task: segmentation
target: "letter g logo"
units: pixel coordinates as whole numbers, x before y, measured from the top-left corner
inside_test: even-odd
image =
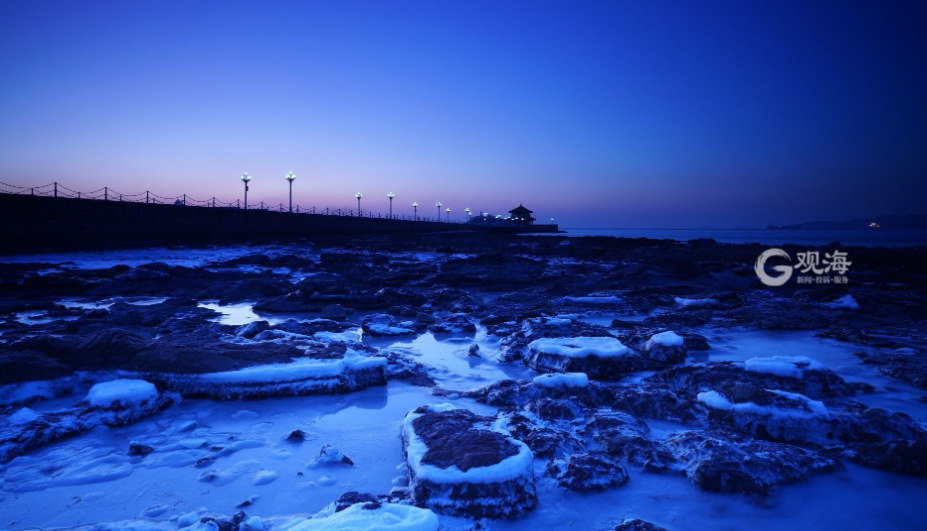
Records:
[[[791,259],[787,252],[778,248],[770,248],[759,255],[756,261],[754,268],[756,274],[762,283],[768,286],[775,287],[784,285],[790,278],[794,269],[793,266],[783,265],[772,266],[772,270],[782,273],[776,276],[771,276],[766,272],[765,267],[766,262],[769,258],[776,257],[783,257],[787,259],[791,262]]]

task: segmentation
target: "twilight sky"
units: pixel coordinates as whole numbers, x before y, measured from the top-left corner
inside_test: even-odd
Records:
[[[248,202],[287,202],[286,172],[295,171],[294,202],[304,206],[355,208],[354,193],[363,192],[363,209],[388,210],[387,192],[395,192],[395,212],[410,215],[412,200],[428,215],[439,200],[461,218],[465,207],[497,213],[524,203],[543,221],[553,217],[564,227],[718,228],[926,212],[927,184],[927,1],[912,0],[880,2],[783,0],[679,1],[292,1],[3,0],[0,4],[0,182],[27,187],[56,181],[81,192],[108,186],[126,194],[149,190],[160,195],[233,200],[242,198],[241,172],[253,175]]]

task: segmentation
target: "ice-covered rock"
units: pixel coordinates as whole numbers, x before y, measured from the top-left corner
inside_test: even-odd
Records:
[[[728,492],[766,496],[776,486],[807,479],[810,475],[842,469],[842,465],[836,458],[792,445],[745,438],[732,433],[712,431],[687,431],[670,435],[665,442],[667,448],[679,461],[684,472],[693,483],[703,490],[714,492]]]
[[[674,389],[664,385],[654,385],[640,384],[631,386],[624,386],[614,390],[614,399],[611,405],[616,409],[627,412],[639,417],[660,419],[688,423],[696,421],[704,417],[704,413],[697,408],[694,394],[684,389]]]
[[[594,409],[614,400],[614,390],[609,386],[600,382],[587,380],[587,385],[570,385],[582,381],[581,373],[564,374],[550,374],[550,379],[542,376],[532,380],[502,380],[476,390],[461,393],[461,394],[487,404],[515,409],[531,409],[539,400],[546,399],[568,400],[572,404],[568,407]],[[559,380],[558,376],[565,376],[564,380]],[[445,393],[439,388],[436,393]]]
[[[78,382],[78,378],[73,375],[60,378],[45,380],[32,380],[0,385],[0,411],[3,411],[3,406],[22,406],[31,404],[35,402],[49,399],[72,392]],[[7,368],[0,364],[0,373]],[[21,367],[17,364],[14,369],[18,371]],[[8,367],[13,373],[14,367]]]
[[[696,299],[681,297],[675,297],[674,299],[676,304],[681,307],[698,307],[713,306],[718,304],[718,300],[711,298],[706,298]]]
[[[0,427],[0,462],[6,462],[34,448],[88,431],[100,425],[115,427],[127,425],[154,414],[169,406],[177,398],[169,393],[158,393],[150,382],[116,380],[117,383],[107,382],[96,384],[88,394],[88,398],[72,409],[44,412],[27,423],[3,423]]]
[[[716,391],[701,392],[697,396],[697,401],[711,409],[709,419],[755,437],[768,440],[798,442],[819,441],[828,429],[830,417],[827,409],[822,402],[812,400],[801,394],[769,389],[755,389],[748,398],[752,401],[743,400],[734,402],[728,397]]]
[[[587,323],[581,320],[565,317],[553,317],[531,316],[526,318],[517,313],[511,317],[501,313],[483,319],[482,323],[487,325],[489,332],[501,338],[500,344],[501,358],[506,361],[521,359],[528,355],[530,342],[540,339],[555,339],[575,337],[599,337],[608,338],[614,336],[603,326]]]
[[[536,384],[545,387],[586,387],[589,383],[589,377],[584,373],[548,373],[537,376],[532,380]]]
[[[579,435],[570,429],[562,429],[550,423],[545,423],[521,413],[515,413],[508,416],[506,428],[513,437],[526,443],[532,451],[536,457],[552,457],[559,458],[585,451],[585,444]]]
[[[664,449],[662,445],[650,438],[650,429],[644,421],[622,412],[608,409],[599,411],[594,414],[591,421],[586,424],[585,432],[591,435],[595,441],[602,445],[608,454],[624,459],[627,463],[645,468],[651,471],[661,472],[669,470],[675,464],[675,458]]]
[[[249,339],[253,338],[260,333],[265,331],[271,328],[269,322],[264,320],[258,320],[260,321],[255,321],[239,326],[235,333],[236,336],[243,337]]]
[[[438,406],[423,406],[408,413],[404,420],[401,435],[410,475],[410,489],[414,503],[446,514],[476,518],[512,518],[534,508],[537,504],[533,467],[533,454],[526,444],[491,428],[492,418],[479,416],[470,411],[445,404]]]
[[[819,362],[805,356],[774,356],[766,358],[751,358],[744,363],[744,369],[748,372],[767,374],[784,377],[797,378],[802,378],[805,371],[820,371],[824,370],[824,366]]]
[[[672,331],[667,331],[655,334],[643,345],[642,352],[654,365],[661,364],[672,364],[684,362],[687,350],[685,346],[683,337]]]
[[[363,333],[375,336],[397,336],[401,335],[412,334],[416,332],[416,326],[414,321],[406,320],[401,320],[389,314],[371,314],[364,318],[362,325]]]
[[[916,476],[927,476],[927,431],[922,425],[905,413],[888,411],[881,408],[870,408],[858,403],[852,403],[832,419],[832,431],[827,433],[834,438],[829,442],[833,445],[844,445],[840,455],[849,460],[864,465],[895,472]]]
[[[344,393],[386,383],[386,359],[381,357],[370,357],[364,356],[348,348],[343,358],[335,359],[322,359],[302,358],[285,363],[252,366],[238,370],[195,374],[146,373],[145,377],[170,390],[178,392],[187,397],[202,397],[220,399],[249,398]]]
[[[23,424],[31,422],[40,418],[40,414],[33,410],[27,407],[23,407],[7,417],[6,420],[9,424]]]
[[[848,294],[837,299],[832,302],[825,304],[828,306],[834,308],[839,308],[853,310],[859,310],[859,305],[855,298],[852,295]]]
[[[607,454],[591,452],[577,455],[572,455],[564,459],[555,459],[548,464],[547,470],[557,481],[560,486],[581,492],[598,491],[604,490],[625,484],[629,479],[628,472],[621,462]]]
[[[575,337],[568,338],[539,339],[531,342],[528,347],[533,351],[543,352],[570,358],[584,358],[589,356],[608,357],[620,357],[628,353],[628,348],[615,338],[607,337]]]
[[[721,362],[673,367],[659,372],[647,378],[644,384],[656,384],[666,386],[676,390],[694,393],[739,385],[763,389],[769,388],[802,394],[816,400],[828,398],[852,396],[857,393],[872,390],[867,384],[848,383],[831,370],[821,367],[815,361],[801,357],[781,357],[777,358],[753,358],[749,363]]]
[[[670,332],[682,338],[682,345],[687,351],[698,350],[707,350],[711,348],[705,336],[697,333],[685,330],[669,330],[664,326],[643,326],[637,321],[623,321],[615,319],[611,325],[618,330],[616,337],[633,350],[644,350],[645,345],[656,336],[655,343],[676,338],[666,332]],[[678,326],[677,322],[672,325]]]
[[[545,396],[541,396],[527,403],[526,409],[534,413],[540,418],[550,421],[556,421],[561,420],[570,421],[584,417],[585,409],[581,402],[568,398],[554,398]]]
[[[369,492],[350,491],[341,495],[338,500],[320,512],[324,514],[331,511],[338,512],[342,511],[356,504],[363,504],[364,508],[372,510],[381,506],[382,502],[379,497]]]
[[[601,293],[599,294],[592,294],[585,296],[569,296],[563,297],[564,301],[588,304],[614,304],[621,303],[625,300],[620,296]]]
[[[290,531],[327,531],[331,530],[350,531],[394,530],[399,531],[437,531],[439,524],[438,516],[428,509],[413,506],[390,503],[379,504],[374,507],[368,507],[369,503],[357,503],[341,510],[325,515],[317,515],[310,519],[301,519],[284,524],[281,528]]]
[[[385,352],[388,360],[387,371],[390,380],[406,380],[415,385],[432,387],[436,383],[429,373],[429,368],[415,359],[411,355],[404,351],[400,350],[390,350]]]
[[[158,392],[153,384],[145,380],[129,379],[119,379],[110,381],[98,383],[92,386],[84,400],[89,406],[104,407],[115,407],[122,406],[127,407],[133,404],[141,403],[158,397]]]
[[[542,372],[583,372],[590,378],[603,379],[617,379],[630,370],[631,366],[626,357],[630,350],[617,339],[612,337],[570,337],[566,338],[543,338],[529,342],[526,362],[532,369]]]
[[[476,332],[476,328],[474,324],[467,315],[458,313],[439,318],[436,322],[432,324],[428,327],[432,332],[440,334],[472,334]]]
[[[310,466],[333,465],[342,464],[352,466],[354,465],[354,461],[345,455],[339,450],[326,443],[322,447],[319,453],[310,464]]]
[[[927,389],[927,349],[921,348],[903,347],[888,351],[883,349],[867,352],[858,352],[857,355],[861,357],[864,363],[876,365],[881,373],[907,382],[922,389]]]

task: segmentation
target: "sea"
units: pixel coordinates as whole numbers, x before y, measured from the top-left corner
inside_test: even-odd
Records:
[[[790,230],[768,229],[633,229],[611,228],[564,228],[565,235],[573,237],[596,236],[607,236],[631,238],[668,239],[683,241],[698,239],[712,239],[720,243],[757,243],[765,245],[779,245],[790,244],[816,246],[830,246],[837,244],[848,246],[883,247],[927,246],[927,231],[854,230],[850,231],[830,230]]]

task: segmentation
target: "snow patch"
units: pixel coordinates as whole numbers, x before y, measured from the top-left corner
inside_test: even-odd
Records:
[[[734,405],[725,397],[716,391],[712,390],[713,391],[701,392],[697,394],[697,401],[700,402],[713,409],[728,411],[732,411],[734,409]]]
[[[710,408],[725,411],[732,411],[736,413],[744,413],[778,417],[825,417],[829,415],[825,405],[821,402],[813,400],[801,394],[770,389],[766,389],[767,392],[798,402],[804,405],[808,410],[770,406],[764,406],[751,402],[739,403],[735,404],[716,391],[710,391],[698,393],[697,400]]]
[[[553,388],[554,387],[583,387],[587,386],[589,381],[588,376],[584,373],[549,373],[537,376],[533,380],[535,384],[545,387]]]
[[[401,335],[415,333],[414,325],[411,321],[401,322],[401,326],[393,326],[383,323],[369,323],[367,326],[371,332],[382,335]]]
[[[23,407],[8,417],[6,421],[10,424],[24,424],[40,418],[39,414],[33,410],[27,407]]]
[[[745,371],[750,372],[768,374],[783,377],[798,378],[802,378],[804,370],[819,371],[824,370],[824,366],[819,362],[813,359],[803,356],[775,356],[766,358],[754,358],[750,359],[745,362]]]
[[[365,503],[357,503],[343,510],[321,518],[302,519],[283,524],[280,528],[289,531],[308,531],[337,529],[341,531],[384,531],[388,530],[407,531],[437,531],[439,524],[438,516],[430,510],[413,506],[387,503],[381,505],[375,509],[364,509]]]
[[[676,333],[672,331],[666,331],[653,335],[648,342],[648,346],[659,345],[669,347],[680,347],[684,345],[684,339]]]
[[[696,299],[685,298],[679,297],[675,297],[675,303],[680,306],[687,307],[694,306],[692,307],[703,306],[715,305],[719,302],[717,300],[712,298]]]
[[[620,303],[623,299],[616,296],[601,296],[591,295],[589,296],[583,296],[577,297],[567,296],[563,298],[565,301],[581,303],[596,304],[603,304]]]
[[[92,406],[105,407],[111,407],[116,401],[124,405],[142,402],[153,399],[158,397],[158,392],[153,384],[144,380],[128,379],[120,379],[96,384],[89,391],[85,400]]]
[[[77,382],[75,377],[70,376],[52,380],[40,380],[23,382],[4,385],[0,388],[0,404],[13,404],[21,402],[29,402],[40,399],[50,399],[73,389]]]
[[[543,338],[532,341],[528,346],[530,351],[575,358],[583,358],[594,355],[600,357],[617,357],[626,355],[630,350],[616,338],[608,337],[575,337],[571,338]]]
[[[326,343],[339,342],[349,343],[350,342],[358,342],[362,339],[358,329],[342,332],[318,331],[313,334],[313,338]]]
[[[268,470],[259,470],[253,477],[251,481],[253,485],[258,486],[268,484],[274,481],[278,478],[278,474],[276,471]]]
[[[826,306],[834,308],[839,308],[852,309],[854,310],[859,309],[859,304],[852,295],[848,294],[832,302],[826,304]]]
[[[315,379],[340,375],[347,370],[362,370],[380,367],[385,367],[387,360],[383,358],[364,357],[349,349],[344,358],[335,360],[323,360],[307,358],[298,359],[290,363],[259,365],[236,370],[200,374],[199,379],[214,383],[242,383],[291,382],[308,379]]]

